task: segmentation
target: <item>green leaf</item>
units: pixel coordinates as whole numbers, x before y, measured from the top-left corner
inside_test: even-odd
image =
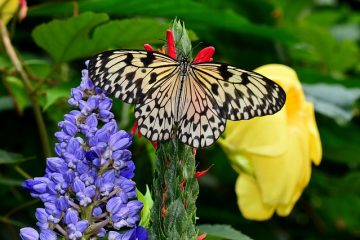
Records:
[[[343,126],[339,126],[336,122],[326,117],[319,115],[317,118],[317,122],[323,147],[323,151],[324,159],[346,164],[349,166],[355,167],[359,165],[360,147],[360,135],[355,133],[360,133],[360,127],[355,124],[351,122]]]
[[[28,158],[23,157],[23,155],[16,153],[14,153],[3,150],[0,149],[0,164],[17,164],[25,161],[30,159]]]
[[[43,78],[47,77],[51,70],[51,63],[48,61],[40,59],[36,59],[32,58],[24,61],[24,62],[28,68],[31,72],[32,75],[35,76],[40,79],[45,79]]]
[[[338,124],[345,124],[351,120],[353,116],[353,109],[355,101],[360,98],[360,89],[353,88],[346,88],[341,85],[333,85],[318,83],[320,84],[303,84],[303,86],[306,96],[309,101],[314,103],[316,111],[324,115],[335,119]],[[335,99],[334,96],[338,96]]]
[[[214,225],[204,224],[202,225],[198,225],[199,231],[202,235],[202,233],[207,233],[206,240],[252,240],[249,237],[236,230],[230,226],[228,225],[219,225],[221,224]]]
[[[8,92],[9,90],[15,102],[16,108],[21,112],[23,112],[24,108],[29,105],[30,101],[28,94],[23,83],[19,78],[12,76],[6,76],[5,79],[5,83],[7,86]]]
[[[9,109],[14,109],[14,103],[13,99],[9,96],[2,96],[4,97],[0,97],[0,112],[2,111],[11,110]]]
[[[12,65],[12,64],[8,57],[5,54],[1,54],[0,57],[0,69],[5,69],[13,66]]]
[[[49,89],[46,92],[46,101],[44,107],[44,111],[48,109],[51,106],[58,100],[62,98],[69,98],[70,96],[70,89],[73,87],[75,87],[73,82],[66,82],[59,85]]]
[[[146,188],[146,192],[144,196],[140,191],[136,189],[138,198],[138,200],[142,202],[143,203],[143,207],[141,212],[140,215],[141,219],[139,225],[145,227],[145,228],[149,226],[150,219],[151,215],[151,210],[153,206],[153,201],[150,191],[147,185]]]
[[[92,0],[83,0],[79,2],[79,8],[83,11],[90,11],[105,12],[121,16],[132,16],[161,17],[165,17],[172,20],[175,16],[184,21],[190,29],[194,29],[196,32],[201,31],[209,32],[207,26],[211,26],[212,29],[223,31],[226,30],[244,34],[244,33],[256,36],[275,40],[279,42],[294,42],[295,36],[288,31],[270,26],[253,24],[244,17],[230,8],[222,9],[215,9],[210,7],[204,2],[195,1],[161,0],[157,1],[139,0],[134,1],[122,0],[108,0],[104,1]],[[30,9],[29,16],[49,16],[49,14],[67,14],[72,12],[72,3],[47,3]]]
[[[315,67],[321,67],[332,73],[337,74],[348,70],[355,67],[359,60],[359,51],[356,42],[348,40],[341,41],[337,41],[330,31],[324,28],[322,28],[311,23],[310,23],[299,26],[291,26],[292,31],[298,36],[299,42],[290,46],[289,51],[288,51],[292,59],[304,65],[312,65]],[[334,54],[334,49],[336,49],[336,54]]]
[[[155,43],[160,43],[165,28],[161,22],[151,19],[130,19],[113,21],[109,21],[109,17],[105,14],[97,14],[88,12],[75,17],[72,17],[66,20],[54,20],[46,24],[43,24],[34,29],[32,34],[36,43],[45,50],[58,62],[64,62],[79,58],[84,58],[101,51],[107,50],[111,48],[140,48],[144,42]]]
[[[77,57],[84,56],[83,52],[86,48],[87,40],[89,42],[88,35],[94,27],[108,20],[108,16],[105,14],[100,14],[86,13],[75,17],[73,17],[67,20],[54,20],[49,23],[43,24],[37,27],[33,30],[32,35],[36,43],[41,47],[51,54],[54,59],[60,62],[68,61]]]
[[[317,69],[305,68],[295,68],[301,82],[312,84],[321,83],[325,83],[331,85],[339,84],[345,86],[343,87],[352,88],[360,88],[360,82],[358,78],[354,78],[346,77],[336,78],[333,76],[329,74],[325,74],[321,72]]]
[[[360,229],[360,211],[356,211],[353,209],[360,209],[360,202],[359,195],[352,195],[348,194],[346,195],[339,195],[332,197],[327,197],[322,199],[323,207],[323,214],[326,215],[330,219],[334,221],[335,220],[338,222],[342,222],[345,226],[345,228],[348,228],[354,231]],[[335,222],[334,225],[337,223]]]

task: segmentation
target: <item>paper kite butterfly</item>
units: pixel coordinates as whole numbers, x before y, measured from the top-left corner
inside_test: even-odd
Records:
[[[135,115],[140,133],[152,141],[163,141],[175,137],[185,144],[195,147],[205,147],[214,143],[225,129],[226,120],[241,120],[250,119],[254,117],[274,114],[281,109],[285,102],[286,94],[280,86],[267,78],[257,73],[243,70],[223,63],[204,62],[193,64],[186,55],[178,61],[164,54],[152,51],[130,50],[115,50],[101,53],[92,58],[89,63],[89,69],[90,77],[95,84],[122,101],[135,104]]]

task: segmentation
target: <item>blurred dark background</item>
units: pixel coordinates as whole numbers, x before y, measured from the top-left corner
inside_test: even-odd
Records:
[[[198,223],[219,223],[228,224],[254,239],[278,240],[317,239],[360,239],[360,122],[359,118],[360,78],[359,44],[360,36],[360,2],[355,0],[305,0],[301,1],[281,0],[236,1],[224,0],[193,1],[187,0],[161,0],[157,1],[135,0],[81,0],[75,1],[28,1],[29,10],[26,18],[19,23],[16,17],[7,24],[11,39],[28,73],[44,118],[52,150],[55,142],[53,134],[58,129],[57,124],[70,109],[67,104],[70,88],[78,85],[85,60],[98,52],[113,48],[142,49],[145,42],[159,48],[163,45],[166,31],[175,17],[184,21],[193,41],[193,46],[199,45],[193,52],[210,45],[216,48],[215,61],[228,63],[249,70],[268,63],[282,63],[295,69],[304,87],[307,98],[315,104],[317,122],[323,146],[323,159],[319,167],[312,167],[312,175],[310,183],[290,215],[284,218],[274,216],[271,220],[259,222],[244,219],[238,209],[234,186],[237,175],[231,168],[225,154],[219,145],[197,151],[198,169],[205,169],[213,164],[210,173],[200,180],[200,193],[198,201]],[[1,45],[0,58],[0,176],[1,218],[0,239],[18,239],[18,228],[35,225],[34,210],[41,206],[20,186],[27,177],[43,176],[45,167],[45,160],[42,146],[28,93],[6,54],[5,49]],[[148,141],[136,138],[132,147],[136,166],[136,180],[140,191],[145,192],[145,186],[152,183],[151,175],[154,158],[154,151]],[[133,122],[132,108],[115,100],[114,109],[120,128],[130,130]],[[321,83],[325,88],[314,95],[311,88]],[[331,95],[326,91],[326,85],[339,90],[339,94]]]

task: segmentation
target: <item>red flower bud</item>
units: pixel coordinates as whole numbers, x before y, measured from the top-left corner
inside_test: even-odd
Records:
[[[204,62],[211,62],[213,60],[212,58],[215,52],[215,48],[211,46],[209,47],[207,47],[198,52],[198,53],[195,58],[193,62],[194,64]]]
[[[201,177],[208,173],[210,169],[212,166],[209,167],[209,168],[203,171],[199,171],[195,172],[195,178],[199,179]]]
[[[171,30],[168,30],[166,31],[167,35],[167,46],[168,50],[167,48],[167,53],[171,58],[176,59],[176,50],[175,45],[174,38],[173,34]]]
[[[149,44],[144,44],[144,49],[147,51],[154,51],[153,47]]]
[[[205,233],[200,235],[197,237],[197,240],[201,240],[206,239],[204,238],[208,235]]]

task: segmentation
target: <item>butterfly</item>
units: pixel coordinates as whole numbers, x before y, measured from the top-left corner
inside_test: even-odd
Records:
[[[241,120],[250,119],[257,116],[271,115],[279,111],[285,103],[286,95],[284,91],[279,85],[267,78],[257,73],[240,69],[224,63],[205,62],[199,63],[192,63],[187,56],[182,56],[178,61],[160,52],[135,50],[114,50],[97,54],[90,61],[88,66],[90,79],[98,86],[116,98],[130,104],[135,104],[135,115],[139,132],[151,141],[163,141],[176,137],[183,143],[196,148],[209,146],[214,143],[225,129],[227,120]]]

